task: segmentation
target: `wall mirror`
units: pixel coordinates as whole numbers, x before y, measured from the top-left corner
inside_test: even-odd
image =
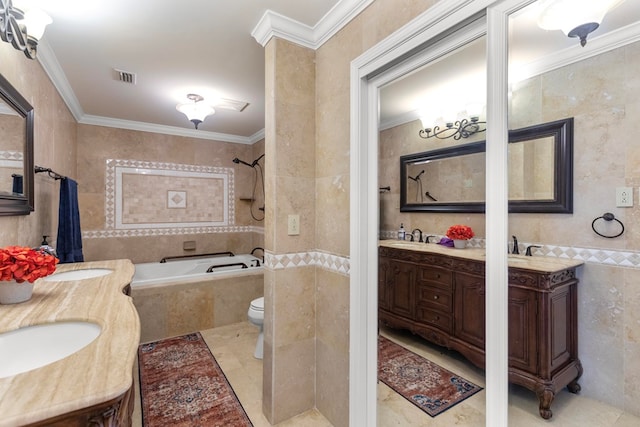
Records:
[[[573,213],[573,118],[556,121],[509,131],[509,213]],[[400,212],[485,212],[485,141],[473,143],[402,156],[400,160]]]
[[[1,136],[0,141],[0,215],[27,215],[34,210],[34,183],[33,140],[34,112],[33,108],[26,99],[0,74],[0,132]]]

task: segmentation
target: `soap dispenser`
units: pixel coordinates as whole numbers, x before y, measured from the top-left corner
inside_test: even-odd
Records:
[[[56,251],[53,247],[49,245],[48,240],[47,242],[48,235],[43,235],[43,240],[41,244],[37,249],[46,253],[57,257]]]
[[[401,223],[398,233],[398,239],[401,240],[405,240],[406,234],[406,232],[404,228],[403,223]]]

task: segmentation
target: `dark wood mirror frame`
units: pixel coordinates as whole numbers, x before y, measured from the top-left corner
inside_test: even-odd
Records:
[[[0,97],[22,117],[25,119],[26,131],[24,145],[23,168],[23,194],[21,195],[4,191],[0,192],[0,215],[27,215],[34,210],[34,166],[33,151],[34,129],[34,109],[20,93],[0,74]]]
[[[509,143],[516,143],[548,137],[552,137],[555,143],[554,158],[554,198],[550,200],[509,200],[509,213],[573,213],[573,118],[561,120],[509,131]],[[413,163],[430,161],[471,154],[485,152],[485,141],[473,143],[425,152],[407,155],[400,157],[400,212],[426,212],[477,213],[485,212],[485,202],[419,203],[407,203],[407,166]]]

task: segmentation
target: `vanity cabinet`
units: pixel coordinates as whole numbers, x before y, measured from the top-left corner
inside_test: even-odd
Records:
[[[387,327],[406,329],[434,343],[459,352],[478,367],[485,368],[485,263],[481,261],[448,255],[381,246],[379,250],[379,323]],[[540,415],[547,420],[553,415],[550,407],[556,392],[566,386],[572,392],[578,392],[580,388],[577,382],[583,371],[577,355],[577,303],[575,267],[559,267],[555,264],[546,270],[538,264],[535,270],[525,267],[509,268],[508,314],[509,354],[509,380],[535,392],[539,400]]]

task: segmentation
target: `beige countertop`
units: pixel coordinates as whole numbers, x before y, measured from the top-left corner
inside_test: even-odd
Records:
[[[379,246],[384,247],[445,255],[457,258],[486,262],[486,254],[484,249],[471,248],[459,249],[454,248],[432,243],[427,244],[423,243],[394,240],[379,240]],[[564,258],[537,256],[514,255],[508,254],[508,267],[535,271],[551,273],[577,267],[583,264],[583,261]]]
[[[29,301],[13,305],[0,305],[0,333],[28,326],[59,321],[87,321],[99,324],[102,329],[100,335],[86,347],[63,359],[43,367],[12,376],[0,379],[0,426],[13,426],[32,423],[77,410],[93,406],[119,397],[132,387],[133,381],[133,369],[140,337],[139,319],[131,298],[122,293],[122,289],[129,284],[136,268],[129,259],[57,265],[56,273],[91,268],[105,268],[113,270],[109,275],[76,281],[51,282],[40,279],[34,283],[33,297]]]

